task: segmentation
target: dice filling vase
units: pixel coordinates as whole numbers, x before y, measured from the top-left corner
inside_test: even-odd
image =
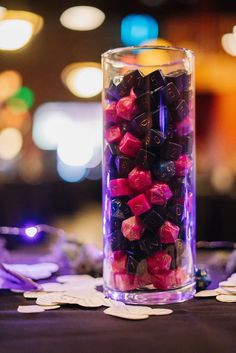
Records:
[[[107,297],[133,304],[146,304],[151,305],[181,302],[192,298],[195,292],[194,270],[195,266],[195,101],[194,78],[194,55],[190,50],[172,47],[152,47],[145,46],[121,48],[107,51],[102,56],[104,78],[103,99],[104,123],[103,192],[104,285],[104,290]]]

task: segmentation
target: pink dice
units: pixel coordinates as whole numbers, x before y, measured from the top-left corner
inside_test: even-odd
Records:
[[[129,173],[128,177],[129,187],[138,192],[142,192],[146,190],[152,183],[151,172],[146,170],[143,170],[137,167],[136,167]]]
[[[104,112],[105,118],[105,122],[109,124],[110,123],[117,123],[118,120],[116,110],[116,102],[113,102],[109,104],[105,107]]]
[[[163,271],[168,271],[170,268],[172,257],[164,251],[159,251],[152,256],[147,259],[148,268],[149,272],[150,273],[154,275]]]
[[[181,286],[185,284],[187,280],[187,274],[185,270],[181,268],[177,268],[177,269],[157,274],[152,276],[152,284],[153,284],[155,288],[163,290],[168,290],[176,288]]]
[[[140,140],[131,134],[132,133],[127,132],[123,137],[121,141],[120,140],[119,148],[120,152],[130,157],[135,157],[137,153],[140,149],[142,144]]]
[[[110,195],[111,197],[124,196],[129,196],[131,193],[128,182],[128,179],[124,178],[120,178],[118,179],[114,179],[110,180],[109,187],[110,191]]]
[[[146,212],[150,209],[151,209],[151,207],[145,195],[146,194],[141,194],[131,199],[127,202],[132,212],[135,216],[137,216]]]
[[[193,125],[191,119],[187,116],[184,120],[176,124],[176,130],[178,135],[181,136],[185,136],[189,134],[193,131]]]
[[[147,286],[145,285],[150,285],[152,282],[151,275],[147,272],[146,272],[141,275],[137,275],[136,278],[138,283],[138,287],[140,287],[141,288]]]
[[[121,291],[128,291],[133,290],[137,288],[137,281],[134,275],[125,274],[121,273],[115,273],[114,276],[114,282],[116,289],[120,290]]]
[[[178,237],[179,231],[180,230],[178,226],[174,224],[169,221],[165,221],[163,225],[160,227],[159,231],[160,239],[161,243],[175,243]]]
[[[126,238],[131,241],[138,240],[142,237],[142,234],[145,228],[137,217],[134,216],[124,220],[122,223],[121,230],[125,238]]]
[[[113,126],[109,128],[108,128],[105,133],[105,137],[108,142],[110,143],[119,142],[122,138],[122,134],[121,130],[119,126]]]
[[[135,102],[135,97],[131,96],[128,96],[121,98],[118,102],[116,106],[116,112],[118,116],[124,119],[129,121],[133,119],[134,115],[135,115],[138,113],[137,108]]]
[[[182,155],[177,159],[179,160],[174,161],[175,167],[175,175],[178,176],[185,176],[191,167],[192,166],[192,162],[187,155]]]
[[[127,255],[120,251],[116,251],[112,254],[111,259],[111,263],[112,271],[116,273],[125,273],[126,271],[127,259]]]
[[[164,183],[154,183],[151,188],[147,190],[146,195],[147,193],[147,197],[150,203],[157,205],[165,205],[166,203],[173,195],[168,185]],[[130,181],[129,179],[129,183],[130,185]]]

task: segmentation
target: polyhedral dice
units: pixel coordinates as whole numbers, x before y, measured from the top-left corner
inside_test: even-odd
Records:
[[[180,157],[182,150],[182,146],[179,144],[172,142],[166,141],[164,145],[162,147],[162,153],[163,157],[167,160],[173,161],[178,159]]]
[[[148,271],[147,264],[147,263],[146,259],[142,259],[138,264],[136,272],[136,277],[138,282],[138,286],[142,288],[143,287],[147,285],[151,284],[151,277]]]
[[[178,177],[185,176],[187,174],[190,169],[192,165],[192,161],[190,159],[187,155],[182,155],[174,162],[175,166],[175,172],[176,176],[180,176]]]
[[[136,158],[135,159],[135,164],[139,166],[144,169],[150,169],[153,162],[154,162],[155,158],[155,154],[150,152],[145,149],[140,149],[137,154]]]
[[[110,235],[110,241],[112,251],[123,250],[125,250],[127,247],[127,239],[125,238],[120,230],[115,230],[117,231],[113,231]]]
[[[166,244],[168,245],[164,246],[164,249],[167,254],[171,256],[171,259],[170,270],[175,269],[177,267],[176,260],[176,249],[174,244]]]
[[[157,88],[164,86],[165,82],[164,75],[161,70],[158,69],[143,77],[140,81],[138,86],[135,90],[137,94],[148,91],[152,91],[156,89]]]
[[[147,263],[149,272],[150,273],[154,275],[163,271],[168,271],[170,268],[171,262],[172,260],[171,256],[164,251],[159,251],[152,256],[147,259]]]
[[[130,124],[130,128],[134,134],[135,133],[137,136],[141,136],[145,134],[152,126],[152,118],[151,113],[147,113],[145,112],[141,114],[134,118]]]
[[[140,140],[131,134],[132,133],[127,132],[123,137],[121,141],[120,140],[119,148],[120,152],[130,157],[134,157],[140,149],[142,144]]]
[[[124,220],[122,223],[121,229],[122,233],[126,239],[127,238],[130,241],[139,240],[142,236],[144,229],[144,227],[142,223],[137,217],[133,216]]]
[[[131,216],[131,212],[129,206],[125,202],[118,198],[113,198],[111,201],[111,207],[112,217],[122,219],[122,220],[127,218]]]
[[[128,256],[127,265],[127,273],[132,274],[136,274],[137,270],[137,269],[139,262],[136,258],[130,255]]]
[[[133,168],[134,166],[134,162],[129,158],[121,155],[116,157],[115,162],[117,170],[119,177],[124,177],[124,178],[128,177],[128,175]]]
[[[141,215],[140,216],[141,219],[143,224],[149,229],[152,231],[154,231],[162,225],[164,221],[161,215],[154,210],[152,209]]]
[[[110,194],[111,197],[116,197],[130,195],[131,193],[128,182],[128,179],[124,178],[120,178],[118,179],[114,179],[110,180],[109,186]]]
[[[168,290],[176,288],[182,285],[186,282],[187,276],[186,272],[183,268],[178,268],[176,269],[154,275],[152,277],[152,282],[155,288],[163,290]]]
[[[128,204],[132,212],[135,216],[139,216],[139,215],[144,213],[148,211],[151,207],[145,195],[146,194],[141,194],[133,198],[131,198],[128,202]]]
[[[118,121],[116,110],[116,102],[111,102],[106,106],[104,110],[105,122],[107,124],[113,123],[117,123]]]
[[[135,101],[138,108],[140,112],[150,112],[156,109],[158,105],[154,99],[152,93],[148,91],[149,92],[144,93],[141,95],[137,97]]]
[[[145,141],[144,139],[145,146],[150,147],[158,147],[163,144],[165,140],[165,136],[164,136],[163,132],[159,131],[155,129],[151,129],[146,133],[145,137]]]
[[[175,243],[176,255],[176,264],[179,268],[181,266],[184,258],[185,249],[185,245],[182,239],[177,239]]]
[[[174,83],[171,82],[167,84],[162,90],[164,96],[166,101],[168,104],[172,104],[174,102],[178,101],[179,97],[180,99],[180,94],[177,88]]]
[[[156,89],[157,88],[163,87],[165,83],[165,78],[163,73],[162,70],[158,69],[157,69],[146,76],[146,79],[149,80],[151,88],[152,91]]]
[[[146,190],[152,184],[152,180],[150,171],[142,170],[141,168],[137,167],[136,167],[129,173],[128,178],[130,188],[138,192],[142,192]]]
[[[179,198],[184,197],[186,193],[186,189],[188,186],[186,181],[185,178],[178,177],[174,177],[169,184],[172,191],[174,197]]]
[[[193,130],[193,124],[191,118],[188,116],[187,115],[184,119],[176,124],[176,131],[179,136],[185,136],[190,134]]]
[[[112,271],[116,273],[124,273],[126,272],[127,260],[127,255],[123,252],[119,250],[112,253],[110,261],[111,261]]]
[[[123,76],[115,76],[111,81],[109,87],[106,92],[106,99],[113,100],[118,100],[123,97],[128,95],[130,91],[130,87],[125,86],[123,82]]]
[[[191,80],[191,75],[186,72],[188,71],[184,70],[177,70],[166,74],[165,78],[167,83],[173,82],[179,91],[181,93],[189,88]]]
[[[189,112],[189,108],[185,101],[180,99],[172,104],[171,108],[172,116],[175,122],[176,121],[181,121],[188,116]]]
[[[110,232],[112,232],[116,230],[120,230],[121,229],[122,219],[120,218],[115,217],[111,217],[110,220]]]
[[[153,169],[154,176],[159,180],[164,181],[169,181],[175,174],[175,165],[173,161],[165,161],[167,162],[162,162],[155,165]]]
[[[158,239],[158,237],[154,235],[152,236],[145,236],[146,231],[145,231],[142,238],[140,239],[139,244],[139,249],[141,254],[144,254],[144,257],[152,256],[155,253],[159,250],[160,250],[160,245]]]
[[[116,273],[115,272],[114,277],[115,288],[121,291],[125,291],[124,292],[136,289],[137,285],[137,281],[136,280],[135,275],[128,274],[122,273]]]
[[[191,90],[187,90],[185,91],[181,94],[181,98],[185,100],[185,102],[191,106],[192,102],[191,102],[193,94],[193,91]]]
[[[206,269],[197,269],[195,272],[196,286],[196,290],[198,291],[207,289],[207,288],[211,283],[211,279]]]
[[[150,203],[157,205],[165,205],[166,203],[172,196],[173,195],[168,185],[164,183],[156,182],[147,190],[146,194],[148,199]]]
[[[132,120],[135,115],[137,115],[138,112],[136,104],[136,99],[129,96],[125,96],[118,101],[116,107],[117,116],[119,116],[119,117],[129,121]]]
[[[122,135],[121,130],[119,126],[113,125],[115,126],[112,126],[106,130],[105,135],[106,140],[110,143],[118,142],[122,139]]]
[[[138,287],[141,288],[145,287],[146,286],[151,284],[151,276],[148,272],[147,270],[143,275],[140,275],[136,276],[136,279],[138,283]]]
[[[178,203],[176,203],[176,200],[173,200],[173,203],[168,207],[169,213],[168,211],[167,218],[169,219],[175,223],[179,224],[183,221],[184,213],[184,206],[182,204]]]
[[[191,133],[190,135],[184,136],[179,136],[178,138],[178,142],[182,147],[182,153],[189,155],[191,155],[193,150],[193,137]]]
[[[163,225],[160,227],[159,234],[161,243],[175,243],[179,233],[179,227],[169,221],[165,221]]]
[[[135,70],[128,73],[123,77],[123,82],[124,86],[131,88],[136,86],[137,82],[139,82],[140,78],[141,80],[143,76],[142,74],[139,70]]]

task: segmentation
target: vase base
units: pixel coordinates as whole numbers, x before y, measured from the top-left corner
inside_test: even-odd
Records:
[[[116,290],[112,290],[109,288],[104,287],[104,293],[106,297],[114,300],[121,301],[127,304],[146,305],[161,305],[173,303],[178,303],[186,301],[192,299],[196,291],[195,288],[195,281],[183,287],[174,290],[164,291],[156,291],[158,290],[149,291],[145,290],[145,291],[140,290],[140,291],[121,292]]]

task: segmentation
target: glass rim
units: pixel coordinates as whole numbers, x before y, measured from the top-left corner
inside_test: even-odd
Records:
[[[114,64],[123,61],[116,59],[112,59],[111,57],[112,55],[121,53],[126,51],[143,50],[141,49],[154,50],[163,50],[175,52],[180,52],[185,53],[187,58],[189,57],[195,58],[195,53],[191,50],[186,48],[172,46],[168,46],[146,45],[142,45],[140,46],[134,46],[120,47],[108,50],[101,55],[102,59],[109,63],[110,64]],[[182,59],[163,64],[155,64],[157,65],[151,64],[152,65],[133,63],[135,64],[129,63],[125,63],[124,61],[124,66],[133,67],[166,67],[175,65],[183,63],[183,62],[186,58],[182,58]]]

